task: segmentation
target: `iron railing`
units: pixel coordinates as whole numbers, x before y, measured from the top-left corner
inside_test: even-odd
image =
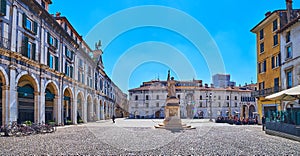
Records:
[[[254,97],[264,97],[278,92],[282,90],[281,86],[275,86],[275,87],[264,89],[263,90],[259,90],[251,92],[251,96]]]

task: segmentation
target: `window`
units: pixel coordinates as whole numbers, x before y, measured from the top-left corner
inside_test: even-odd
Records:
[[[25,13],[23,13],[23,28],[24,28],[30,32],[34,34],[37,34],[37,22],[33,21],[34,20],[29,19]]]
[[[146,107],[149,108],[149,103],[146,103]]]
[[[202,100],[202,95],[200,95],[200,100]]]
[[[218,96],[218,100],[221,100],[221,96]]]
[[[203,107],[203,103],[201,101],[199,104],[199,107]]]
[[[79,67],[82,68],[83,68],[83,60],[81,59],[79,59]]]
[[[272,61],[271,59],[272,63],[272,69],[280,66],[281,64],[281,57],[280,52],[278,55],[274,56],[272,56]]]
[[[286,81],[287,84],[287,89],[292,87],[293,84],[292,79],[292,70],[289,70],[289,72],[288,70],[286,74],[287,78],[286,77],[287,83]]]
[[[65,57],[66,55],[68,59],[69,58],[70,60],[74,60],[73,59],[74,52],[69,50],[66,45],[65,47]]]
[[[278,92],[279,90],[279,78],[275,78],[274,81],[274,92]]]
[[[156,103],[156,107],[159,107],[159,103]]]
[[[52,69],[56,69],[54,70],[58,71],[58,57],[57,57],[49,50],[47,54],[47,65]]]
[[[135,107],[138,108],[138,104],[136,102]]]
[[[235,103],[235,107],[237,107],[238,106],[236,101]]]
[[[227,107],[231,106],[229,104],[229,102],[226,103]]]
[[[221,102],[218,102],[218,107],[221,107]]]
[[[292,58],[292,49],[290,45],[286,47],[286,58],[289,59],[287,58]]]
[[[277,19],[273,21],[273,31],[276,31],[278,28],[278,24]]]
[[[237,96],[235,96],[235,100],[237,100]]]
[[[159,100],[159,95],[156,95],[156,99]]]
[[[138,96],[136,94],[135,98],[136,102],[138,100]]]
[[[265,87],[264,82],[260,82],[262,83],[259,83],[259,90],[263,90]]]
[[[264,37],[264,29],[261,29],[259,34],[260,38],[261,41]]]
[[[54,37],[48,32],[47,35],[47,41],[50,46],[56,49],[58,48],[58,40]]]
[[[6,16],[6,0],[0,0],[0,16]]]
[[[260,68],[261,72],[261,73],[266,72],[266,60],[265,60],[261,63],[260,67],[261,65],[261,70]]]
[[[65,74],[70,77],[73,78],[73,66],[66,62],[65,65]]]
[[[260,46],[260,53],[263,53],[264,51],[264,43],[261,43]]]
[[[290,32],[289,30],[286,34],[286,43],[290,42]]]
[[[31,42],[30,42],[28,37],[24,36],[23,41],[23,43],[21,49],[21,54],[26,57],[30,59],[35,60],[36,48],[36,44]]]
[[[180,99],[180,95],[177,95],[177,98]]]
[[[273,37],[273,46],[279,45],[278,44],[278,34],[275,34]]]
[[[229,100],[229,96],[227,96],[227,100]]]
[[[150,96],[146,95],[146,100],[149,100],[149,97]]]

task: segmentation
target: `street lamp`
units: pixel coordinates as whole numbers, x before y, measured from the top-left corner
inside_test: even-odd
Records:
[[[212,118],[212,93],[209,94],[210,110],[210,117],[209,121],[212,122],[213,121]]]

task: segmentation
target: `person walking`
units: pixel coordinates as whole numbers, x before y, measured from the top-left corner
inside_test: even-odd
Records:
[[[115,123],[115,116],[113,114],[112,119],[113,123]]]
[[[264,115],[262,118],[262,130],[265,131],[265,125],[266,119]]]

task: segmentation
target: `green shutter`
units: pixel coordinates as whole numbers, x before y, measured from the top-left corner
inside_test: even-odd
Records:
[[[67,63],[65,63],[65,74],[68,75],[67,67]]]
[[[73,66],[71,66],[70,69],[70,77],[73,78]]]
[[[50,44],[50,34],[51,33],[47,32],[47,43]]]
[[[25,13],[23,13],[23,27],[26,28],[26,23],[27,17]]]
[[[50,52],[48,50],[47,55],[47,64],[50,68]]]
[[[36,44],[34,43],[32,43],[32,60],[36,60]]]
[[[55,57],[55,70],[58,71],[58,57]]]
[[[58,41],[55,37],[54,39],[55,44],[55,48],[58,48]]]
[[[33,31],[36,35],[37,33],[37,28],[38,26],[37,22],[34,21],[33,24],[34,28],[33,26]]]
[[[21,49],[23,49],[21,51],[22,55],[28,57],[28,37],[24,36],[22,47]]]
[[[0,15],[2,16],[6,16],[6,0],[0,0],[1,1],[0,4],[1,5],[0,8]]]
[[[67,54],[68,49],[66,45],[65,47],[65,56],[69,56]]]

